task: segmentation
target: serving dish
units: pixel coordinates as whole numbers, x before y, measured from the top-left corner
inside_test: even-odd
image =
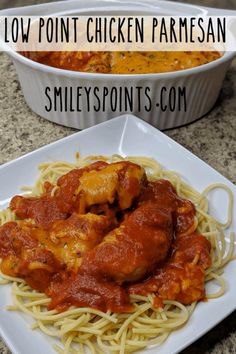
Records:
[[[186,182],[200,191],[204,190],[206,186],[212,183],[223,183],[231,189],[236,199],[236,187],[224,177],[194,155],[159,131],[148,124],[137,118],[129,115],[125,115],[73,135],[46,146],[6,164],[0,167],[0,183],[5,186],[0,195],[0,204],[3,209],[13,195],[23,192],[19,189],[23,185],[32,185],[36,178],[38,164],[48,161],[74,161],[75,153],[79,151],[82,156],[91,155],[106,155],[119,154],[124,156],[131,155],[137,155],[153,157],[157,160],[167,169],[179,172]],[[184,327],[172,333],[165,343],[158,348],[158,353],[163,354],[167,353],[172,354],[177,353],[201,336],[236,309],[236,302],[235,297],[236,285],[233,280],[236,269],[235,260],[226,266],[224,276],[227,289],[223,296],[206,302],[199,303],[190,320]],[[11,302],[10,286],[2,286],[0,294],[0,314],[1,318],[0,327],[0,334],[9,346],[13,353],[36,354],[46,353],[53,354],[52,344],[53,340],[39,332],[30,330],[30,319],[21,313],[9,312],[5,309]],[[226,212],[227,198],[225,193],[215,189],[210,196],[210,213],[223,222],[226,218]],[[227,241],[230,231],[236,230],[236,220],[234,219],[230,228],[227,232]],[[156,346],[143,351],[143,353],[156,353]],[[233,215],[236,215],[236,205],[234,205]]]
[[[218,96],[227,70],[234,56],[233,52],[226,52],[217,60],[201,66],[181,71],[157,74],[136,74],[128,75],[106,74],[75,72],[49,67],[30,60],[9,49],[9,54],[13,60],[26,101],[32,110],[41,116],[53,122],[72,127],[83,129],[112,118],[118,114],[129,113],[135,114],[146,121],[160,129],[166,129],[185,124],[193,121],[207,113],[213,106]],[[40,5],[0,11],[0,16],[9,16],[20,15],[25,16],[50,15],[54,14],[61,15],[86,15],[90,14],[105,15],[123,14],[162,15],[220,15],[235,14],[231,11],[213,9],[165,1],[155,0],[144,1],[140,0],[134,2],[119,0],[103,0],[99,1],[93,0],[71,1]],[[76,102],[76,87],[91,87],[93,93],[94,87],[107,88],[110,93],[112,88],[126,87],[130,90],[136,87],[148,87],[150,91],[150,97],[153,104],[150,111],[146,111],[144,106],[147,102],[141,93],[141,107],[139,107],[138,96],[134,95],[134,105],[129,111],[122,107],[113,111],[108,103],[104,109],[97,112],[92,108],[89,112],[87,106],[87,98],[84,94],[81,99],[81,111],[65,111],[65,109],[47,112],[44,106],[49,103],[44,91],[47,86],[51,88],[62,87],[63,91],[65,87],[72,88],[72,100]],[[168,105],[164,112],[160,107],[159,100],[163,86],[168,94],[172,88],[186,88],[186,112],[183,101],[180,110],[178,106],[173,112]],[[97,100],[94,94],[90,101],[90,108],[97,104]],[[102,90],[98,94],[101,101],[103,94]]]

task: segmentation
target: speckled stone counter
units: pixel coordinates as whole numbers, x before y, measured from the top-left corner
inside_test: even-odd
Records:
[[[191,151],[217,170],[222,174],[236,184],[236,62],[235,60],[228,72],[219,98],[215,106],[210,113],[201,119],[187,126],[167,131],[165,133]],[[11,62],[5,54],[0,54],[0,163],[4,163],[51,142],[74,133],[77,130],[60,126],[47,121],[33,113],[25,103],[17,78],[14,68]],[[185,350],[183,354],[201,354],[205,353],[218,354],[224,353],[228,354],[232,353],[236,353],[236,311],[207,334]],[[195,2],[210,6],[224,7],[233,8],[236,4],[234,0],[221,2],[210,0],[208,2],[204,1],[197,1]],[[10,353],[0,340],[0,354]],[[19,0],[14,3],[28,3]],[[6,3],[10,6],[10,1],[2,1]]]

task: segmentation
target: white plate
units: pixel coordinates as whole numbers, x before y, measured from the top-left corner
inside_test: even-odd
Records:
[[[178,171],[185,179],[189,183],[199,191],[203,190],[207,185],[217,182],[225,183],[233,192],[236,201],[236,187],[229,181],[205,163],[181,146],[156,129],[136,117],[125,115],[80,132],[51,144],[4,165],[0,167],[0,185],[5,187],[0,190],[0,202],[3,208],[11,196],[21,192],[20,187],[24,185],[32,185],[37,175],[37,166],[40,162],[62,160],[73,161],[76,152],[80,152],[84,156],[92,154],[99,154],[110,155],[116,153],[123,155],[140,155],[154,157],[167,169]],[[236,270],[236,262],[231,262],[225,269],[224,277],[227,285],[227,291],[222,297],[203,303],[199,303],[188,323],[181,329],[171,334],[165,343],[158,348],[158,354],[174,354],[183,349],[213,327],[236,309],[236,284],[235,280]],[[52,348],[52,339],[37,331],[30,331],[31,320],[21,313],[5,311],[5,307],[11,303],[10,286],[0,286],[0,333],[13,353],[26,354],[51,354],[55,353]],[[223,192],[211,193],[211,201],[210,205],[212,213],[221,219],[226,217],[225,213],[227,201]],[[156,354],[157,348],[150,348],[142,352]],[[236,230],[235,220],[230,230]],[[234,215],[236,215],[236,208],[234,204]]]

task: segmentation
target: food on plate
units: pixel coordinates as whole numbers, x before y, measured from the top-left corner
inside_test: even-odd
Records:
[[[28,58],[45,65],[62,69],[85,72],[113,74],[137,74],[158,73],[178,71],[195,67],[205,64],[220,58],[221,56],[219,52],[215,51],[182,51],[176,52],[166,51],[156,51],[144,52],[140,51],[114,52],[81,52],[59,51],[57,52],[24,52],[20,53]]]
[[[222,187],[228,192],[230,200],[229,221],[224,226],[207,214],[208,204],[204,193],[199,193],[189,186],[174,172],[162,170],[157,162],[149,158],[141,157],[123,158],[116,154],[112,157],[94,156],[82,159],[78,158],[75,165],[63,162],[40,164],[41,175],[29,194],[13,197],[8,208],[0,213],[0,250],[2,283],[13,282],[14,305],[9,309],[20,310],[31,315],[36,321],[33,328],[39,328],[47,334],[59,338],[64,346],[54,345],[59,353],[72,353],[87,347],[94,353],[115,352],[124,353],[133,352],[152,344],[161,344],[169,334],[187,321],[198,301],[223,294],[225,289],[221,273],[222,267],[233,257],[233,243],[232,234],[229,250],[226,246],[222,229],[230,224],[232,192],[226,187]],[[216,278],[221,286],[217,293],[206,295],[205,282]],[[217,187],[213,184],[206,191]]]

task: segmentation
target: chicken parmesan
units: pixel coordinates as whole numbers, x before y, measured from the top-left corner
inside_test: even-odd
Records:
[[[177,52],[165,51],[140,52],[136,51],[119,52],[121,51],[110,52],[106,51],[102,52],[81,52],[59,51],[57,52],[22,52],[23,55],[32,60],[48,66],[55,67],[61,69],[76,71],[96,73],[115,74],[149,74],[178,71],[191,68],[206,64],[220,58],[220,53],[216,51],[181,51]]]
[[[44,317],[47,324],[47,314],[62,314],[64,320],[59,323],[49,316],[48,321],[60,327],[61,335],[81,345],[92,346],[94,351],[117,348],[118,353],[132,352],[152,343],[155,338],[164,340],[171,330],[175,329],[173,318],[178,318],[177,323],[183,324],[198,301],[207,300],[205,285],[207,280],[213,278],[218,266],[216,241],[211,237],[220,225],[204,216],[206,205],[204,196],[196,192],[179,180],[174,174],[161,172],[159,166],[155,161],[145,158],[135,158],[125,159],[115,156],[110,159],[102,157],[79,160],[76,166],[56,163],[42,165],[42,175],[30,195],[18,195],[13,197],[9,204],[10,218],[0,225],[0,244],[1,272],[3,278],[19,282],[19,287],[14,290],[16,307],[28,313],[32,305],[32,313],[41,329],[45,329]],[[135,335],[138,329],[154,323],[168,322],[168,315],[172,319],[168,331],[163,329],[160,323],[160,334],[153,336],[153,332],[142,334],[141,339]],[[72,347],[67,345],[68,350],[58,352],[73,353]],[[35,302],[27,297],[30,293],[34,294]],[[98,335],[98,343],[94,344],[94,334]],[[71,311],[75,311],[76,317],[70,316]],[[228,254],[224,263],[233,255]],[[199,213],[199,206],[203,209],[203,214]],[[95,327],[95,332],[89,330],[91,326]],[[163,319],[161,313],[165,314]]]

